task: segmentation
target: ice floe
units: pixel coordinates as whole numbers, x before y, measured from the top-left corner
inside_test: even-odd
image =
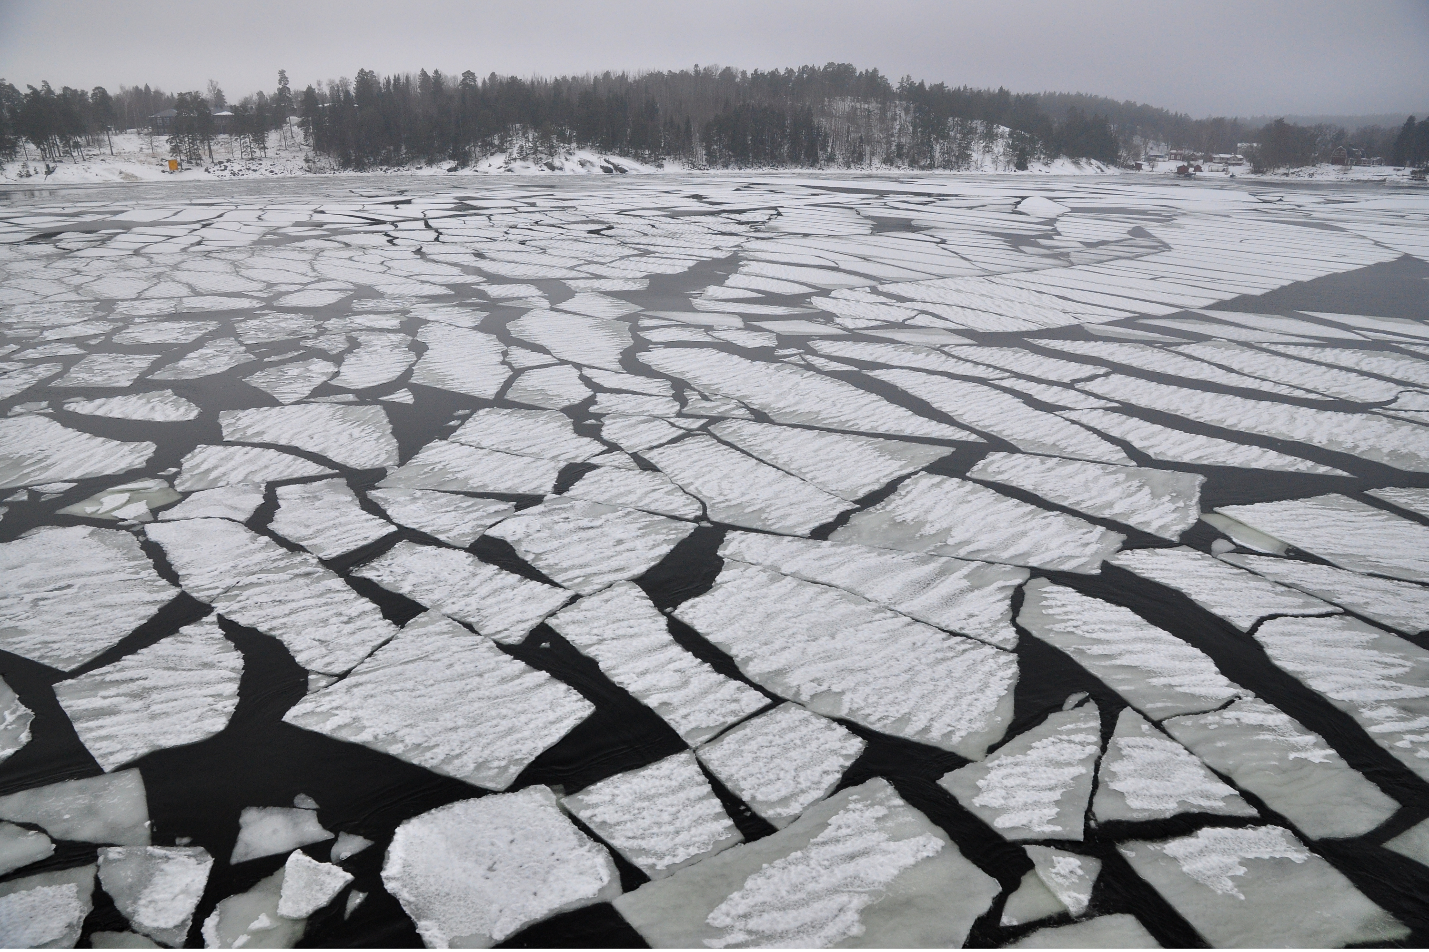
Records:
[[[378,558],[354,571],[353,576],[367,579],[476,628],[481,633],[502,643],[519,643],[540,622],[572,597],[568,591],[526,578],[485,563],[466,552],[402,541]]]
[[[829,947],[848,944],[896,947],[960,947],[975,920],[987,910],[1000,889],[995,881],[965,859],[943,831],[900,798],[887,781],[877,777],[811,808],[800,820],[773,835],[734,848],[614,900],[615,909],[654,947]]]
[[[225,441],[245,443],[268,443],[292,447],[323,456],[339,464],[359,469],[367,469],[396,466],[398,462],[398,449],[385,410],[375,406],[348,406],[328,404],[302,404],[285,407],[224,411],[219,415]]]
[[[1156,627],[1129,609],[1078,593],[1040,578],[1027,583],[1018,622],[1033,635],[1061,650],[1116,691],[1143,714],[1157,721],[1171,716],[1212,710],[1247,693],[1224,677],[1210,658],[1193,646]]]
[[[53,383],[52,387],[75,388],[98,387],[105,388],[124,388],[130,386],[157,359],[155,354],[125,354],[91,353],[70,368],[66,375]]]
[[[220,901],[203,923],[202,934],[206,948],[293,948],[302,937],[307,921],[284,918],[277,911],[286,869],[281,867],[277,872],[261,880],[246,892],[230,896]]]
[[[228,337],[207,343],[177,361],[166,365],[160,369],[147,375],[150,380],[190,380],[220,374],[255,359],[239,342]]]
[[[427,348],[413,369],[410,378],[411,383],[487,399],[494,398],[510,375],[510,371],[502,361],[504,348],[493,336],[478,331],[441,324],[427,324],[418,332],[417,339]]]
[[[270,530],[280,536],[304,547],[322,559],[332,559],[374,542],[397,530],[392,524],[361,509],[356,496],[343,479],[330,479],[316,482],[279,486],[276,491],[278,507],[270,523]]]
[[[149,537],[161,546],[187,592],[212,605],[225,617],[279,639],[298,663],[309,670],[331,674],[342,674],[395,634],[397,629],[381,615],[375,604],[359,596],[344,580],[321,566],[314,556],[287,551],[271,540],[228,520],[206,518],[153,523],[145,529]]]
[[[1076,948],[1099,949],[1118,948],[1137,949],[1160,948],[1160,945],[1135,916],[1127,913],[1118,913],[1096,917],[1085,921],[1067,925],[1045,927],[1005,947],[1017,949],[1065,949]]]
[[[85,527],[43,527],[0,546],[0,574],[7,580],[0,598],[0,648],[62,670],[73,670],[109,648],[151,617],[178,592],[159,576],[133,536],[122,531]]]
[[[332,839],[334,835],[320,825],[315,809],[292,807],[245,807],[239,817],[240,828],[238,837],[229,861],[232,865],[267,856],[282,854],[303,846]]]
[[[581,403],[592,396],[592,391],[584,384],[575,368],[564,365],[529,370],[522,372],[506,392],[506,399],[513,402],[552,409],[560,409]]]
[[[614,371],[622,370],[621,355],[632,343],[629,326],[623,322],[602,317],[542,310],[534,310],[507,325],[509,332],[516,337],[541,347],[562,361]]]
[[[10,948],[74,948],[79,941],[84,922],[92,909],[95,871],[94,864],[57,871],[45,872],[0,884],[0,943]]]
[[[1385,848],[1414,860],[1422,865],[1429,866],[1429,820],[1425,820],[1383,844]]]
[[[383,883],[410,916],[429,947],[490,947],[532,924],[565,911],[613,899],[621,892],[620,880],[609,854],[570,822],[547,787],[531,787],[521,791],[456,802],[409,819],[398,827],[382,870]]]
[[[1232,780],[1237,786],[1256,795],[1308,837],[1316,839],[1364,835],[1395,813],[1399,805],[1352,768],[1318,736],[1288,715],[1258,698],[1245,698],[1212,712],[1168,718],[1161,725],[1209,766]]]
[[[177,501],[182,498],[166,481],[159,479],[144,479],[112,487],[82,501],[60,509],[60,513],[96,519],[146,521],[152,518],[151,510]]]
[[[1369,900],[1329,863],[1307,849],[1288,831],[1277,826],[1238,828],[1209,827],[1191,835],[1161,842],[1129,841],[1117,847],[1138,875],[1147,880],[1213,946],[1265,947],[1270,946],[1338,947],[1353,943],[1385,942],[1406,936],[1409,931],[1392,916]]]
[[[201,518],[226,518],[236,522],[246,522],[263,502],[265,489],[261,483],[239,483],[231,485],[202,490],[193,493],[181,503],[163,511],[158,517],[162,520]]]
[[[7,875],[15,870],[52,855],[55,850],[54,845],[50,838],[40,831],[26,829],[7,822],[0,822],[0,875]]]
[[[1098,859],[1047,846],[1029,845],[1024,849],[1033,862],[1036,874],[1073,917],[1081,916],[1089,905],[1093,889],[1101,870],[1102,863]]]
[[[697,519],[703,514],[703,508],[699,502],[684,492],[665,475],[658,472],[602,466],[585,474],[564,494],[568,497],[606,505],[640,510],[685,519]],[[601,462],[603,458],[596,458],[593,462]]]
[[[1390,504],[1400,509],[1411,512],[1429,519],[1429,489],[1419,488],[1405,488],[1391,487],[1367,490],[1367,494]]]
[[[381,488],[409,490],[423,489],[459,492],[529,495],[545,495],[553,490],[562,467],[559,462],[477,448],[445,440],[435,440],[425,446],[414,456],[378,484]]]
[[[1013,738],[981,762],[970,764],[944,775],[939,781],[963,806],[1009,840],[1040,839],[1082,840],[1087,803],[1091,796],[1096,759],[1100,753],[1100,720],[1094,704],[1077,710],[1053,713],[1039,726]]]
[[[96,436],[66,427],[45,416],[33,413],[0,419],[0,489],[118,474],[143,466],[155,452],[156,445],[150,441],[126,442]]]
[[[371,748],[444,775],[493,790],[505,789],[529,762],[586,718],[595,708],[568,686],[501,652],[492,642],[433,612],[428,612],[408,623],[401,633],[340,681],[305,697],[284,716],[286,723]]]
[[[1066,514],[1050,511],[1003,495],[971,481],[920,473],[901,484],[896,492],[873,507],[858,512],[830,536],[831,540],[952,557],[1096,574],[1102,562],[1118,549],[1124,536]]]
[[[181,471],[174,485],[179,492],[191,492],[226,487],[260,485],[272,481],[334,475],[333,470],[285,452],[261,447],[199,445],[181,460]]]
[[[1228,553],[1220,558],[1284,585],[1293,587],[1339,605],[1348,610],[1410,634],[1429,629],[1429,589],[1413,583],[1392,580],[1316,563],[1258,555]]]
[[[244,378],[244,382],[269,394],[281,404],[292,404],[306,397],[337,372],[336,366],[329,361],[315,358],[301,361],[290,361],[259,371]]]
[[[394,522],[425,533],[450,545],[462,548],[469,546],[489,527],[514,512],[514,506],[507,503],[430,490],[383,489],[369,491],[366,495],[383,509]]]
[[[570,417],[555,410],[540,410],[485,408],[475,412],[449,437],[453,441],[490,450],[564,462],[582,462],[606,450],[598,441],[576,434]]]
[[[200,847],[147,847],[110,847],[99,850],[98,874],[101,885],[134,930],[172,947],[184,947],[196,908],[204,892],[213,862],[211,855]]]
[[[223,730],[236,707],[243,660],[211,616],[126,657],[55,686],[56,696],[85,746],[105,770],[112,770],[152,751],[198,742]]]
[[[693,754],[687,751],[666,758],[653,764],[600,781],[562,800],[562,805],[602,839],[653,879],[660,879],[711,856],[742,841],[742,837],[729,818],[698,765]]]
[[[335,386],[356,390],[379,386],[396,381],[417,358],[409,346],[409,338],[400,334],[372,332],[354,334],[358,347],[344,356],[339,374],[330,381]]]
[[[82,400],[68,400],[64,406],[67,411],[87,415],[121,419],[160,422],[180,422],[195,419],[201,412],[198,406],[167,389],[137,394]]]
[[[1402,387],[1394,383],[1310,362],[1298,360],[1228,341],[1210,341],[1178,346],[1177,350],[1190,356],[1289,386],[1307,389],[1339,399],[1363,402],[1393,400]]]
[[[1179,743],[1164,735],[1131,708],[1124,708],[1120,714],[1098,771],[1098,784],[1092,807],[1097,822],[1119,821],[1136,822],[1164,818],[1187,812],[1239,816],[1257,816],[1256,812],[1230,787],[1217,778],[1198,758]]]
[[[354,877],[339,867],[312,859],[300,850],[295,850],[286,861],[278,908],[279,915],[291,919],[305,919],[332,902]]]
[[[1234,372],[1185,355],[1176,350],[1144,344],[1101,341],[1071,341],[1042,339],[1037,345],[1124,365],[1157,374],[1207,382],[1220,385],[1302,398],[1316,398],[1316,394],[1300,388]]]
[[[0,820],[39,826],[53,839],[130,846],[148,846],[150,842],[150,824],[145,785],[137,768],[97,776],[59,782],[0,797]]]
[[[1017,665],[1014,656],[973,640],[947,634],[838,589],[807,582],[744,563],[727,561],[712,591],[682,604],[674,614],[732,656],[745,675],[773,692],[827,716],[844,718],[876,730],[950,750],[966,757],[978,757],[1001,736],[1010,720]]]
[[[1177,472],[1020,454],[991,453],[968,472],[969,477],[1011,486],[1063,506],[1105,519],[1117,521],[1173,541],[1197,521],[1200,513],[1199,496],[1205,477]]]

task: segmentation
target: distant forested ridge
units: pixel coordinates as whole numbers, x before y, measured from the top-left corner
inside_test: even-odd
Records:
[[[149,86],[55,90],[47,83],[22,92],[0,79],[0,160],[33,146],[47,162],[104,148],[110,130],[150,128],[162,111],[172,154],[197,163],[218,133],[236,138],[245,156],[265,151],[272,129],[293,137],[300,127],[307,146],[345,169],[449,162],[455,169],[512,149],[537,157],[576,147],[652,162],[675,161],[694,167],[889,167],[954,170],[980,167],[991,154],[993,163],[1018,168],[1063,157],[1113,164],[1135,162],[1151,150],[1178,149],[1204,154],[1247,152],[1260,168],[1313,164],[1342,154],[1402,165],[1429,162],[1429,123],[1410,118],[1403,128],[1299,126],[1281,120],[1257,126],[1232,118],[1196,119],[1156,107],[1083,94],[1030,94],[900,80],[845,64],[767,71],[698,66],[688,70],[541,79],[430,72],[382,76],[370,70],[296,92],[282,72],[277,87],[230,102],[212,81],[207,91],[170,94]]]

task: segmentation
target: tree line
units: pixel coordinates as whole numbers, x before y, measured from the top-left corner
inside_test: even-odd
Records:
[[[1228,117],[1198,119],[1156,107],[1083,94],[1023,94],[902,79],[895,83],[877,70],[832,64],[768,71],[696,66],[685,70],[538,78],[432,72],[381,76],[370,70],[294,92],[282,71],[275,90],[255,92],[232,104],[212,81],[207,91],[172,94],[150,86],[84,90],[30,86],[24,94],[0,79],[0,159],[32,145],[46,161],[80,157],[108,143],[110,130],[147,128],[155,114],[171,108],[169,153],[192,163],[211,155],[216,126],[211,113],[228,107],[227,129],[244,159],[266,154],[274,130],[290,138],[289,117],[299,116],[308,147],[348,169],[445,162],[459,168],[499,152],[517,151],[535,158],[578,146],[653,162],[675,159],[696,166],[893,166],[936,169],[968,168],[979,150],[996,149],[1018,167],[1059,156],[1112,163],[1136,161],[1152,148],[1177,148],[1208,155],[1246,151],[1259,169],[1312,164],[1340,155],[1378,157],[1399,165],[1429,163],[1429,122],[1412,119],[1401,129],[1301,126],[1281,120],[1262,126]]]

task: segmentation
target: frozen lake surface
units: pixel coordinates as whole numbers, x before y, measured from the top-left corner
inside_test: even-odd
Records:
[[[723,174],[537,181],[386,176],[0,193],[0,946],[168,946],[1212,946],[1429,944],[1429,193],[1404,188],[1103,178]]]

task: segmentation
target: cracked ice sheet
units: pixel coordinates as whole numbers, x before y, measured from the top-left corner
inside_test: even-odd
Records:
[[[851,501],[858,499],[898,477],[920,469],[952,452],[952,448],[736,420],[726,420],[709,427],[716,436],[754,457],[792,474],[829,493]]]
[[[1184,546],[1174,548],[1142,549],[1121,552],[1109,563],[1154,582],[1179,591],[1207,610],[1229,622],[1244,633],[1260,619],[1273,615],[1316,615],[1337,613],[1336,607],[1291,588],[1284,587],[1254,574],[1237,569],[1218,559]]]
[[[1199,520],[1199,492],[1205,476],[1129,466],[1121,466],[1023,454],[991,453],[968,473],[969,477],[1011,486],[1069,508],[1112,521],[1117,521],[1173,541]]]
[[[830,537],[833,541],[985,561],[1094,574],[1099,573],[1101,563],[1118,549],[1124,536],[1067,514],[1048,511],[966,480],[920,473],[905,481],[892,496],[872,507],[856,513]]]
[[[322,567],[314,556],[286,551],[276,543],[225,519],[193,519],[154,523],[146,527],[147,536],[161,545],[187,592],[211,605],[226,618],[278,638],[303,668],[325,674],[343,674],[398,630],[382,616],[376,605],[358,595],[341,578]]]
[[[582,594],[592,594],[615,582],[634,579],[655,565],[695,529],[694,525],[640,511],[557,497],[516,513],[489,530],[487,535],[508,541],[520,557],[558,584]]]
[[[753,681],[820,714],[851,720],[868,728],[976,758],[1002,736],[1011,717],[1013,688],[1018,676],[1015,656],[967,638],[948,634],[886,610],[849,593],[731,560],[725,564],[712,590],[679,606],[674,615],[726,652]]]
[[[1241,828],[1205,828],[1192,835],[1156,843],[1136,841],[1119,844],[1118,849],[1140,876],[1151,884],[1211,944],[1218,947],[1339,947],[1354,943],[1385,943],[1408,935],[1408,930],[1388,913],[1369,900],[1327,861],[1305,848],[1287,829],[1271,826]]]
[[[6,581],[0,596],[0,648],[26,658],[63,670],[75,669],[112,646],[154,615],[177,594],[177,590],[159,576],[133,536],[123,531],[87,527],[40,527],[14,541],[0,545],[0,574]]]
[[[1429,582],[1429,528],[1340,494],[1328,494],[1311,498],[1244,505],[1219,507],[1218,511],[1276,539],[1317,555],[1342,568],[1418,582]]]
[[[571,417],[554,410],[485,408],[475,412],[448,438],[452,441],[489,450],[563,462],[582,462],[605,451],[607,447],[595,440],[576,434]]]
[[[701,348],[662,348],[639,354],[640,360],[664,374],[684,380],[703,392],[724,395],[760,410],[779,423],[883,435],[925,437],[933,439],[983,442],[980,438],[961,429],[925,419],[874,394],[837,379],[787,364],[762,362]]]
[[[1396,383],[1263,351],[1248,346],[1227,341],[1209,341],[1177,346],[1178,351],[1193,357],[1286,385],[1304,388],[1339,399],[1360,402],[1392,401],[1403,387]]]
[[[567,591],[502,570],[465,552],[402,541],[378,558],[351,573],[355,577],[367,579],[476,628],[481,633],[503,644],[519,644],[533,628],[572,597]]]
[[[1268,556],[1228,553],[1222,560],[1252,571],[1281,584],[1293,587],[1339,605],[1348,610],[1409,634],[1429,629],[1429,588],[1406,582],[1391,580],[1325,565]]]
[[[482,332],[440,324],[427,324],[417,334],[418,341],[426,345],[426,351],[412,370],[410,382],[456,393],[488,399],[494,398],[510,375],[510,370],[502,361],[504,349],[496,338]]]
[[[1406,640],[1352,618],[1339,616],[1322,618],[1275,618],[1261,625],[1253,635],[1273,662],[1358,722],[1371,739],[1421,777],[1429,779],[1429,652]]]
[[[1189,357],[1177,351],[1145,344],[1095,341],[1038,340],[1037,345],[1120,364],[1172,377],[1188,378],[1228,386],[1308,399],[1324,399],[1309,391],[1241,374]]]
[[[803,536],[852,507],[847,501],[831,495],[800,479],[724,445],[706,435],[696,435],[672,444],[647,451],[643,454],[684,490],[704,502],[712,520],[743,527]]]
[[[1132,460],[1116,446],[1090,431],[1055,414],[1034,409],[1018,398],[990,386],[909,370],[881,370],[868,372],[869,376],[894,385],[927,403],[935,409],[970,427],[993,434],[1026,452],[1132,466]]]
[[[796,820],[807,808],[833,791],[847,770],[867,746],[864,741],[835,722],[787,702],[772,710],[746,721],[714,741],[696,749],[696,756],[723,784],[761,817],[780,830]]]
[[[1108,410],[1063,411],[1060,415],[1130,444],[1151,458],[1168,462],[1348,476],[1347,472],[1253,445],[1242,444],[1167,427]]]
[[[69,412],[109,418],[161,422],[177,422],[195,419],[201,412],[199,407],[168,389],[144,393],[96,399],[66,401],[64,408]]]
[[[331,362],[316,358],[297,361],[290,361],[262,370],[243,378],[244,382],[255,388],[265,392],[284,405],[292,404],[306,397],[321,384],[333,376],[337,369]]]
[[[691,752],[685,751],[642,768],[608,778],[562,799],[562,805],[650,878],[659,880],[741,842],[742,836],[730,820]]]
[[[1079,383],[1078,388],[1112,400],[1172,414],[1216,427],[1274,439],[1288,440],[1360,457],[1406,471],[1429,472],[1429,429],[1416,423],[1369,414],[1317,409],[1201,391],[1116,375]]]
[[[223,411],[218,416],[226,442],[267,443],[289,446],[325,457],[339,464],[358,469],[373,469],[398,465],[398,447],[385,411],[378,406],[355,406],[315,403],[281,407]]]
[[[621,355],[632,343],[629,326],[624,322],[605,318],[544,310],[535,310],[508,324],[508,331],[516,337],[541,347],[559,359],[567,362],[621,372]]]
[[[369,544],[397,530],[391,523],[362,510],[356,497],[343,479],[330,479],[317,482],[279,486],[276,491],[278,507],[269,525],[271,532],[306,548],[321,559],[332,559]]]
[[[333,476],[333,470],[281,451],[265,448],[241,446],[199,445],[181,460],[181,470],[174,487],[181,492],[189,492],[243,486],[256,486],[260,488],[266,482],[320,476]]]
[[[1202,761],[1180,744],[1162,734],[1133,709],[1129,707],[1122,710],[1098,772],[1098,785],[1092,808],[1098,823],[1120,821],[1135,822],[1166,818],[1183,813],[1202,813],[1237,816],[1255,816],[1259,815],[1233,789],[1218,779]]]
[[[1100,719],[1094,704],[1079,709],[1051,714],[1042,724],[1013,738],[982,761],[947,773],[937,782],[962,804],[1008,840],[1043,839],[1082,840],[1087,803],[1091,795],[1095,761],[1100,752]]]
[[[892,610],[949,631],[960,633],[1008,650],[1016,645],[1017,635],[1011,623],[1011,600],[1014,590],[1028,578],[1028,571],[1022,568],[836,542],[817,541],[742,532],[727,532],[719,556],[768,567],[784,574],[846,590]]]
[[[734,848],[614,900],[617,911],[654,947],[826,947],[858,944],[887,947],[961,947],[974,921],[987,910],[1000,889],[997,883],[965,858],[942,830],[901,799],[888,782],[879,777],[841,792],[811,809],[794,824],[770,836]]]
[[[1025,598],[1017,620],[1031,634],[1062,651],[1117,692],[1134,707],[1154,721],[1181,714],[1206,712],[1248,693],[1225,678],[1208,656],[1180,639],[1150,624],[1129,609],[1090,597],[1042,579],[1034,579],[1025,586]]]
[[[0,489],[118,474],[143,466],[155,452],[156,446],[153,442],[121,442],[67,428],[47,417],[35,413],[0,419]]]
[[[56,695],[83,743],[104,770],[109,771],[151,752],[197,742],[224,730],[236,706],[244,659],[222,634],[213,615],[131,655],[55,686]]]
[[[578,829],[561,810],[548,787],[532,788],[448,804],[403,822],[395,833],[382,870],[383,885],[401,903],[429,947],[490,947],[532,924],[562,912],[608,901],[620,895],[620,878],[608,852]]]
[[[376,651],[345,678],[302,699],[284,715],[284,722],[337,739],[357,744],[486,789],[503,791],[534,758],[557,742],[594,711],[594,706],[565,684],[501,652],[491,640],[471,632],[439,614],[430,611],[412,620],[393,640]]]
[[[377,484],[384,489],[411,490],[421,489],[479,493],[497,493],[523,495],[544,495],[553,491],[563,463],[483,449],[445,440],[435,440],[425,446],[414,456]]]
[[[607,677],[661,717],[690,745],[705,741],[770,703],[766,696],[738,681],[724,676],[679,645],[669,633],[666,621],[642,591],[630,582],[619,582],[601,593],[582,599],[550,618],[548,624],[582,653],[595,660]]]
[[[382,508],[394,522],[427,534],[457,548],[467,548],[488,528],[515,511],[515,507],[507,503],[430,490],[369,490],[367,496]]]
[[[1210,767],[1231,779],[1239,787],[1254,794],[1311,839],[1361,836],[1383,824],[1400,806],[1350,766],[1318,736],[1285,713],[1257,698],[1245,698],[1214,712],[1168,718],[1161,725]]]

